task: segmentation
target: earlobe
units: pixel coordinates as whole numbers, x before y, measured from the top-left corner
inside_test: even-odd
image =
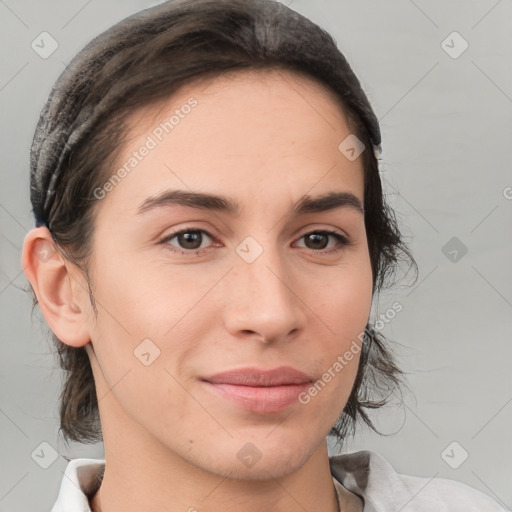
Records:
[[[81,307],[80,302],[88,295],[76,292],[80,287],[76,276],[71,274],[72,263],[67,260],[57,248],[49,230],[45,227],[39,227],[30,231],[25,238],[22,257],[22,263],[25,274],[35,293],[41,310],[49,326],[59,340],[68,345],[77,347],[86,345],[90,341],[90,337],[84,312],[87,308]]]

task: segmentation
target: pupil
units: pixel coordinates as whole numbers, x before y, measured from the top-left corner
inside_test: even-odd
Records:
[[[199,232],[193,231],[194,232],[189,232],[179,235],[179,241],[183,248],[190,249],[196,249],[200,247],[201,243],[201,236]]]
[[[326,247],[327,245],[327,237],[323,234],[312,234],[307,237],[309,240],[314,242],[312,249],[322,249]],[[320,247],[316,242],[317,242],[322,240],[322,238],[324,243],[320,243]]]

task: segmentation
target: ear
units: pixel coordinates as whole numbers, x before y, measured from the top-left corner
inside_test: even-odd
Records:
[[[41,310],[49,326],[59,340],[68,345],[76,347],[87,345],[90,341],[86,312],[90,310],[84,299],[89,295],[81,290],[84,285],[79,282],[80,277],[75,266],[65,258],[58,249],[47,227],[39,227],[30,231],[25,238],[22,257],[22,265],[25,273],[35,293]]]

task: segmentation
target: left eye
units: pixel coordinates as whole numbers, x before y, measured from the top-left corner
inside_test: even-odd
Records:
[[[205,234],[207,238],[212,239],[212,236],[204,230],[194,229],[187,229],[173,234],[165,238],[162,242],[169,243],[171,246],[176,247],[170,242],[175,239],[176,239],[179,245],[176,250],[183,249],[186,251],[180,251],[186,253],[187,251],[194,252],[205,247],[201,247],[203,240]]]
[[[339,245],[340,246],[345,246],[349,244],[348,239],[344,236],[336,232],[332,231],[314,231],[301,236],[300,239],[305,239],[306,247],[312,250],[316,251],[321,250],[319,251],[330,252],[331,250],[335,251],[340,249]],[[329,243],[329,238],[334,238],[335,240],[334,246],[328,247]],[[327,247],[330,250],[324,251]],[[306,244],[312,244],[309,246]]]

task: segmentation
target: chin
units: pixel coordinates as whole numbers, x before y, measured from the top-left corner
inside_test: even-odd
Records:
[[[226,450],[221,453],[209,453],[209,460],[196,461],[197,465],[202,466],[205,470],[223,477],[238,480],[255,480],[264,481],[284,477],[295,472],[303,466],[314,453],[315,447],[310,445],[309,450],[305,450],[303,446],[296,446],[292,444],[281,444],[279,449],[275,446],[268,446],[260,451],[254,443],[247,442],[231,456],[226,457]]]

